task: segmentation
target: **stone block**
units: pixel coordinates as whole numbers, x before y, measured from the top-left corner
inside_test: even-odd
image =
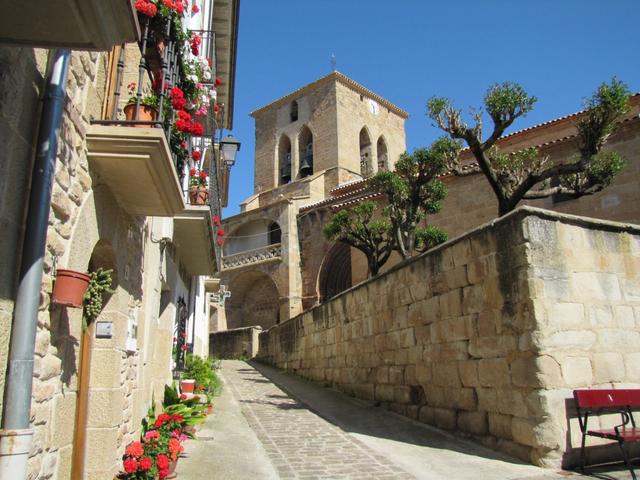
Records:
[[[88,426],[91,428],[110,428],[119,425],[121,421],[123,413],[123,404],[125,393],[122,389],[101,389],[99,390],[92,390],[89,395],[89,405]]]
[[[516,338],[508,335],[496,335],[498,336],[486,337],[475,337],[470,339],[469,346],[469,352],[472,357],[481,358],[488,358],[505,357],[517,349]]]
[[[431,363],[418,363],[416,367],[415,373],[417,381],[422,384],[430,383],[432,379],[432,368]]]
[[[445,272],[444,273],[444,279],[449,289],[454,289],[464,287],[469,284],[467,277],[467,269],[466,265],[462,265],[454,268]]]
[[[32,390],[32,400],[37,403],[46,401],[52,399],[56,391],[56,386],[53,381],[43,382],[39,380],[34,380]]]
[[[510,376],[509,367],[507,360],[502,358],[497,358],[495,359],[483,359],[479,361],[478,369],[480,385],[484,387],[498,387],[510,384],[511,380]]]
[[[458,371],[457,362],[442,362],[433,365],[433,380],[434,385],[449,387],[456,387],[461,385]]]
[[[62,368],[62,362],[60,358],[54,355],[47,355],[40,361],[40,374],[39,376],[40,380],[45,381],[52,378],[57,377],[61,374]]]
[[[477,388],[476,392],[478,399],[478,406],[479,410],[483,410],[489,412],[498,412],[498,406],[497,391],[492,388]]]
[[[630,330],[635,328],[635,324],[633,308],[625,305],[626,306],[616,306],[614,310],[615,312],[615,320],[616,324],[619,328],[626,329]]]
[[[440,428],[448,430],[454,430],[456,426],[457,422],[457,415],[455,410],[448,409],[442,408],[434,408],[434,415],[435,425]]]
[[[383,385],[379,384],[375,386],[375,399],[379,401],[391,402],[394,401],[395,395],[394,390],[394,386],[390,385]]]
[[[397,367],[393,366],[389,368],[389,383],[396,385],[401,385],[405,383],[404,376],[404,367]]]
[[[94,478],[99,478],[104,479],[104,471],[112,471],[113,466],[119,461],[118,449],[117,444],[118,428],[113,428],[103,429],[87,428],[86,449],[86,460],[85,467],[87,476],[94,475]],[[95,476],[96,473],[101,473],[102,476]]]
[[[457,425],[459,430],[476,435],[485,435],[488,429],[487,422],[487,413],[482,411],[473,412],[471,411],[460,411],[457,416]]]
[[[72,462],[73,452],[73,448],[72,444],[58,450],[58,465],[56,474],[56,478],[60,479],[64,479],[71,478]]]
[[[585,357],[566,357],[561,362],[562,375],[566,384],[571,387],[579,387],[591,385],[593,380],[593,374],[590,359]]]
[[[538,445],[535,430],[537,424],[534,420],[522,418],[514,417],[511,424],[512,437],[515,442],[533,447],[537,447]]]
[[[446,406],[452,406],[460,410],[473,411],[477,410],[477,406],[478,404],[475,389],[471,388],[445,388],[444,393],[444,400],[443,404]]]
[[[472,252],[471,240],[467,239],[462,239],[455,243],[450,247],[454,266],[459,266],[468,264],[473,255]]]
[[[511,423],[513,416],[501,414],[497,413],[491,412],[488,415],[488,428],[490,433],[498,438],[503,439],[510,440],[513,438],[512,435]]]
[[[376,370],[376,383],[388,384],[389,382],[389,367],[383,367],[378,367]]]
[[[355,384],[351,386],[353,391],[356,397],[365,399],[370,400],[374,399],[374,384]]]
[[[551,328],[562,330],[581,329],[584,325],[584,306],[580,303],[571,303],[561,302],[559,303],[552,303],[549,309],[549,321]]]
[[[572,330],[568,331],[557,332],[550,335],[545,339],[543,341],[544,346],[549,349],[564,349],[591,350],[595,343],[596,343],[597,337],[594,332],[586,330]]]
[[[458,362],[458,366],[459,374],[461,381],[462,385],[466,387],[476,387],[480,385],[478,373],[478,360],[467,360]]]
[[[442,318],[451,317],[456,317],[462,315],[462,289],[454,289],[446,292],[439,296],[440,300],[440,312]]]
[[[61,448],[67,445],[71,445],[73,441],[74,428],[75,424],[76,404],[76,395],[69,393],[65,395],[56,395],[52,403],[52,408],[51,417],[52,421],[51,426],[52,438],[51,440],[53,448]]]
[[[640,352],[625,354],[624,358],[626,370],[626,382],[640,383]]]
[[[482,312],[485,308],[485,302],[486,294],[484,289],[479,285],[473,285],[463,288],[462,310],[465,315]]]
[[[592,301],[617,301],[621,299],[621,291],[617,275],[612,273],[590,272],[577,272],[572,275],[571,282],[571,291],[573,298],[583,298]]]
[[[613,328],[616,326],[615,322],[612,308],[608,305],[593,305],[590,309],[589,314],[589,318],[591,326],[595,328]]]
[[[545,355],[536,358],[536,374],[540,387],[556,387],[562,385],[562,372],[559,363],[552,357]]]
[[[595,382],[599,384],[603,383],[622,382],[626,379],[625,372],[625,367],[622,354],[618,353],[595,353],[593,356],[593,378]]]
[[[613,350],[627,352],[632,352],[637,350],[638,345],[640,345],[640,331],[631,331],[619,329],[602,329],[598,331],[598,344],[605,350]]]
[[[431,425],[435,425],[435,410],[433,407],[426,405],[422,405],[419,411],[418,418],[419,422],[425,423]]]

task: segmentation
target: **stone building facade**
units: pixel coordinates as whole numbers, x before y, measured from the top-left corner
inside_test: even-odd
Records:
[[[107,110],[117,108],[117,120],[124,119],[121,110],[127,98],[114,103],[113,97],[118,59],[123,50],[122,85],[138,80],[141,52],[137,43],[121,44],[133,38],[122,38],[96,52],[72,50],[53,183],[35,347],[30,427],[33,431],[28,467],[28,479],[111,478],[120,468],[125,446],[139,435],[141,421],[154,400],[161,399],[165,384],[172,382],[175,368],[173,346],[179,319],[184,319],[186,342],[193,353],[205,356],[208,352],[210,289],[204,275],[214,274],[217,262],[211,245],[215,244],[210,207],[189,207],[161,129],[103,125],[94,122],[111,118]],[[0,50],[0,139],[5,147],[0,176],[0,216],[3,233],[0,239],[0,383],[3,388],[13,324],[24,320],[14,315],[34,153],[43,91],[54,50],[4,45]],[[96,320],[83,329],[82,310],[50,302],[57,269],[66,268],[83,272],[95,271],[98,267],[113,269],[113,293],[105,297],[105,305]],[[216,20],[216,27],[236,30],[238,1],[214,7],[214,2],[204,2],[201,15],[191,19],[193,29],[208,29]],[[202,48],[219,57],[226,55],[223,83],[234,81],[235,55],[234,35],[229,35],[224,54],[218,45],[204,42]],[[145,177],[144,164],[132,173],[117,170],[132,157],[152,162],[165,158],[151,177]],[[233,86],[227,83],[222,101],[232,105]],[[132,195],[117,186],[132,181]],[[232,115],[229,111],[220,123],[229,128]],[[110,334],[96,332],[98,323],[111,329]],[[132,7],[126,21],[138,22]],[[215,156],[213,144],[204,155]],[[113,158],[111,166],[103,158]]]
[[[304,253],[308,242],[314,242],[322,248],[327,246],[319,229],[310,236],[304,229],[304,215],[300,210],[306,205],[323,201],[341,184],[368,177],[381,169],[393,169],[394,161],[406,150],[404,124],[407,113],[339,72],[332,73],[251,113],[256,123],[255,193],[241,205],[242,213],[224,220],[226,239],[223,251],[221,281],[232,292],[225,309],[226,322],[219,322],[218,329],[235,328],[256,325],[266,328],[300,313],[318,300],[316,295],[310,295],[308,285],[308,262],[314,262],[319,256]]]

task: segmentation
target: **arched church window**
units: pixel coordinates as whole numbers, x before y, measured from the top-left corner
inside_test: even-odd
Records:
[[[290,109],[290,116],[291,122],[294,122],[298,120],[298,105],[297,101],[294,100],[291,104]]]
[[[285,134],[280,139],[278,151],[279,171],[279,184],[281,185],[289,183],[291,180],[291,143],[289,139]]]
[[[372,148],[370,137],[366,128],[367,127],[363,127],[360,132],[359,140],[360,148],[360,166],[361,174],[365,179],[373,174],[372,159]]]
[[[382,136],[378,139],[377,146],[377,153],[378,171],[387,171],[389,167],[388,166],[388,155],[386,143]]]
[[[276,222],[272,222],[269,226],[268,232],[269,238],[269,244],[272,245],[281,243],[281,230],[279,226]]]
[[[300,158],[300,179],[313,174],[313,137],[311,132],[308,127],[304,126],[299,136]]]

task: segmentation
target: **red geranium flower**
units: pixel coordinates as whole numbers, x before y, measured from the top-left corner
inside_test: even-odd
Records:
[[[193,169],[190,169],[190,176],[195,176],[197,174],[197,170],[195,168],[191,168]],[[174,336],[174,340],[175,342],[175,338]]]
[[[222,229],[221,229],[216,233],[220,236],[224,236],[225,235],[225,231]]]
[[[137,441],[132,443],[126,447],[125,454],[135,458],[138,458],[143,455],[144,451],[144,448],[141,442]]]
[[[220,246],[222,246],[224,242],[224,239],[220,237],[218,238],[217,239],[217,244]]]
[[[194,2],[192,5],[192,13],[198,13],[200,9],[199,9],[198,5]]]
[[[136,460],[132,458],[128,458],[124,460],[123,465],[125,472],[129,474],[136,472],[137,468],[138,468],[138,464]]]
[[[192,152],[192,157],[195,161],[199,161],[201,158],[202,154],[201,152],[196,150]]]
[[[214,106],[214,111],[215,113],[219,113],[220,111],[220,106],[216,103]]]
[[[178,2],[176,2],[175,5],[175,11],[180,15],[182,15],[184,12],[184,6],[182,3]]]
[[[180,399],[183,400],[187,399],[187,395],[183,393],[180,395]]]
[[[201,179],[205,179],[209,176],[208,175],[206,172],[202,171],[201,171],[199,176],[200,176]]]
[[[202,136],[204,133],[204,128],[201,124],[197,123],[193,122],[195,123],[192,123],[191,128],[190,130],[193,135],[198,136]]]
[[[171,416],[171,420],[176,422],[181,423],[183,420],[183,416],[179,415],[180,414],[176,414]]]
[[[215,85],[218,86],[222,84],[222,79],[218,76],[216,76],[215,81]]]
[[[164,454],[159,454],[156,459],[156,463],[159,469],[168,469],[169,465],[169,458]]]
[[[145,471],[146,471],[150,470],[153,464],[151,459],[148,457],[142,457],[139,462],[139,466],[140,470]]]
[[[137,0],[135,3],[136,10],[150,17],[154,17],[157,12],[157,7],[152,3],[148,0]]]
[[[204,389],[205,388],[201,385],[200,385],[197,387],[198,391],[203,391]]]
[[[218,226],[220,225],[220,221],[218,215],[214,215],[213,219],[214,223],[214,225]]]

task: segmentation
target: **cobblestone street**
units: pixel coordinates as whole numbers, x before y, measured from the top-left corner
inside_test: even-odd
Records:
[[[571,472],[558,472],[531,466],[424,425],[412,421],[269,367],[237,361],[224,361],[221,373],[224,383],[224,389],[216,404],[214,413],[199,431],[198,440],[188,442],[185,457],[178,464],[179,477],[191,480],[218,479],[374,479],[537,480],[572,478],[586,478]],[[631,477],[627,472],[621,470],[590,478],[624,480]]]

